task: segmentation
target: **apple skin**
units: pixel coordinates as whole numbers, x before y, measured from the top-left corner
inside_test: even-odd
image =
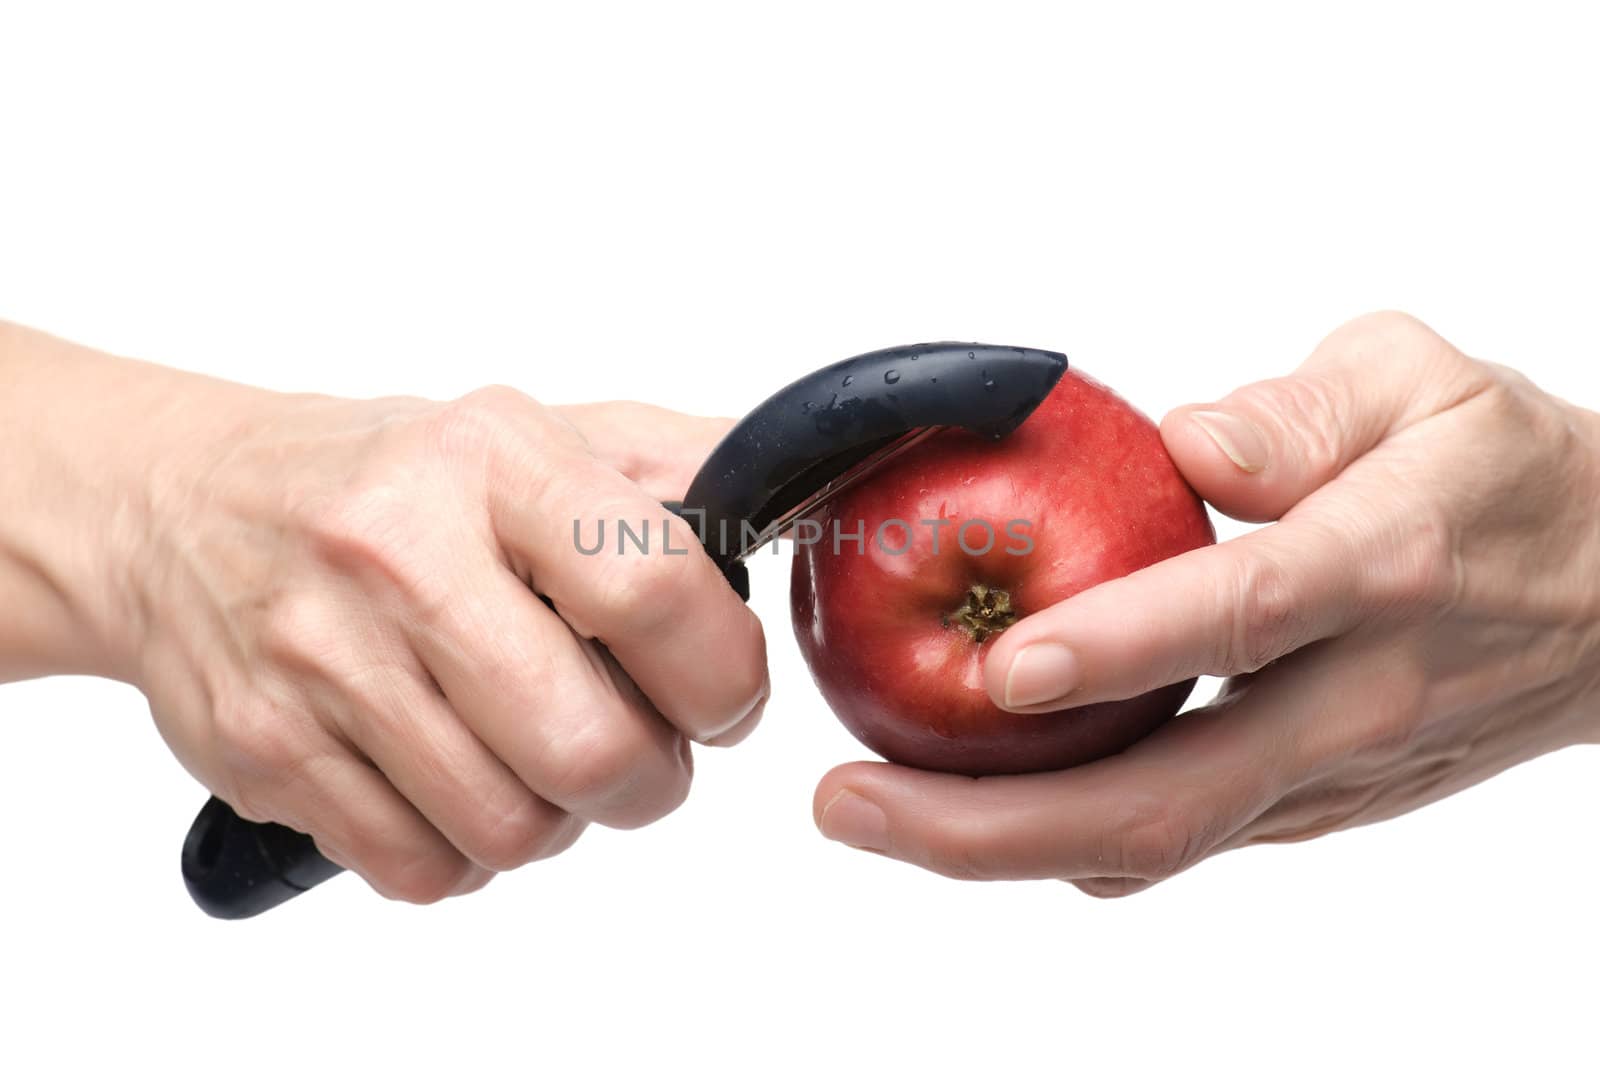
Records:
[[[814,517],[825,531],[820,543],[806,544],[800,530],[792,572],[791,614],[798,645],[824,698],[850,732],[879,755],[906,766],[975,776],[1059,770],[1119,752],[1177,714],[1195,682],[1185,681],[1138,697],[1044,714],[1010,714],[993,704],[983,682],[983,662],[995,639],[980,620],[973,629],[958,614],[974,588],[989,590],[988,605],[1002,605],[995,593],[1005,592],[1015,619],[1040,611],[1092,586],[1216,541],[1206,510],[1169,458],[1156,425],[1104,385],[1071,369],[1021,427],[999,442],[953,428],[926,440],[828,501]],[[962,522],[983,519],[996,531],[992,549],[978,552],[988,537],[981,525],[967,529],[968,552],[955,541]],[[835,528],[847,535],[865,527],[864,542],[832,541]],[[878,527],[893,518],[908,523],[910,532],[896,525]],[[937,531],[922,521],[949,520]]]

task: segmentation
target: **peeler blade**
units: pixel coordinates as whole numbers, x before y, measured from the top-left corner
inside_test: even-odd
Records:
[[[844,473],[827,482],[813,494],[767,525],[753,542],[740,545],[740,551],[734,558],[741,562],[753,555],[763,547],[781,537],[839,493],[869,476],[877,469],[933,435],[944,431],[945,426],[927,426],[906,434],[857,463]]]

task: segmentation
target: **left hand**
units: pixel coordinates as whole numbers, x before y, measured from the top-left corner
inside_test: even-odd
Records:
[[[823,778],[813,812],[825,836],[967,880],[1061,878],[1096,896],[1122,896],[1174,875],[1215,853],[1253,843],[1297,841],[1403,814],[1549,751],[1600,736],[1600,418],[1543,393],[1511,370],[1469,359],[1413,318],[1387,312],[1356,320],[1332,334],[1295,375],[1242,389],[1216,405],[1175,410],[1162,425],[1163,438],[1184,476],[1217,508],[1240,519],[1277,524],[1106,583],[1017,623],[997,641],[986,662],[986,686],[999,706],[1024,714],[1120,699],[1204,673],[1231,677],[1214,703],[1182,715],[1121,755],[1053,774],[969,779],[874,763],[842,765]],[[1007,676],[1021,649],[1039,642],[1065,646],[1077,664],[1071,676]]]

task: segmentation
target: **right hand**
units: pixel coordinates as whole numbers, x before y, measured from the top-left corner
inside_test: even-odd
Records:
[[[1299,841],[1404,814],[1552,750],[1600,740],[1600,417],[1546,394],[1513,370],[1469,358],[1417,320],[1389,311],[1356,319],[1327,337],[1300,371],[1167,416],[1162,434],[1177,467],[1203,497],[1234,518],[1271,524],[1246,536],[1189,552],[1100,585],[1020,620],[995,641],[984,664],[989,695],[1006,710],[1030,715],[1121,699],[1204,674],[1231,678],[1211,704],[1180,715],[1119,755],[1055,773],[973,779],[870,763],[840,766],[819,786],[813,811],[829,837],[954,876],[983,879],[1060,878],[1099,898],[1126,895],[1178,874],[1216,853],[1257,843]]]
[[[753,729],[769,690],[762,630],[683,523],[645,489],[675,496],[726,424],[635,404],[572,408],[568,418],[510,389],[489,389],[448,404],[406,398],[362,401],[279,395],[186,378],[201,393],[168,409],[204,423],[185,427],[183,453],[154,462],[144,526],[131,566],[137,602],[127,674],[148,694],[161,733],[188,770],[246,819],[281,823],[312,835],[321,851],[393,898],[425,903],[480,888],[495,874],[562,851],[592,822],[616,828],[642,827],[678,807],[690,788],[691,742],[731,745]],[[650,528],[650,553],[617,553],[617,521]],[[606,551],[586,556],[574,544],[575,519],[592,547],[597,521],[606,525]],[[663,525],[671,526],[671,555],[660,550]]]

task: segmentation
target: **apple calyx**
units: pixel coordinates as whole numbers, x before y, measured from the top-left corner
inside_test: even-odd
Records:
[[[961,605],[944,619],[944,625],[959,624],[975,642],[980,644],[990,637],[1001,633],[1018,619],[1011,603],[1011,597],[1008,591],[981,584],[973,584]]]

